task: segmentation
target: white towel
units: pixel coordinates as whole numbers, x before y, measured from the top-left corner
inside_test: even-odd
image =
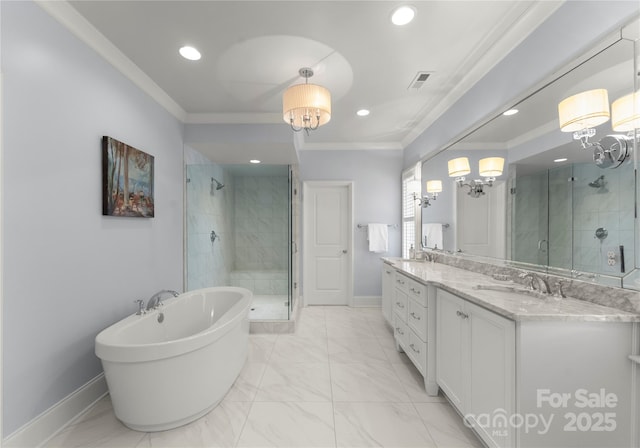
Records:
[[[443,249],[443,225],[440,223],[427,223],[422,225],[422,232],[423,242],[426,236],[426,247],[431,248]]]
[[[388,251],[388,227],[386,224],[374,223],[368,223],[368,231],[369,251],[376,253],[382,253]]]

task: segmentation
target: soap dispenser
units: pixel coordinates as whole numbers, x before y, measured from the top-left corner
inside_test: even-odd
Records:
[[[413,260],[414,258],[415,260],[415,250],[413,244],[410,246],[409,253],[409,259]]]

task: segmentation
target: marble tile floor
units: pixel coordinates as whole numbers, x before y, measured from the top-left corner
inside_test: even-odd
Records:
[[[260,320],[287,320],[289,317],[288,307],[286,304],[289,298],[285,295],[254,295],[251,310],[249,314],[249,319],[253,321]]]
[[[45,447],[109,447],[113,448],[154,447],[286,447],[295,448],[318,447],[409,447],[462,448],[482,446],[449,404],[441,397],[430,397],[425,394],[422,378],[404,354],[396,352],[390,327],[384,322],[379,308],[310,307],[301,309],[295,334],[251,334],[248,360],[238,379],[218,407],[197,421],[174,430],[152,433],[143,433],[130,430],[116,420],[108,395],[47,443]]]

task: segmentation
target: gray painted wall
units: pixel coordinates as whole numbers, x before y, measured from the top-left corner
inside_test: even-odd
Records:
[[[183,126],[89,48],[32,2],[2,2],[1,29],[3,88],[4,167],[3,178],[4,200],[3,307],[3,433],[5,437],[102,372],[102,368],[94,353],[94,338],[99,331],[134,311],[133,299],[145,299],[161,288],[182,289],[182,224],[183,220],[182,159]],[[155,156],[155,219],[102,217],[101,213],[101,136],[109,135]]]
[[[333,150],[321,151],[299,151],[301,181],[332,180],[348,180],[354,182],[354,224],[366,224],[372,222],[379,222],[398,225],[397,229],[389,229],[389,252],[385,254],[377,254],[369,252],[365,229],[354,228],[354,296],[370,296],[379,297],[381,293],[381,256],[400,256],[401,239],[400,226],[401,204],[401,177],[402,155],[401,151],[337,151]]]
[[[522,94],[542,82],[549,76],[590,49],[608,34],[619,29],[639,12],[638,2],[634,0],[614,1],[610,0],[592,1],[567,1],[549,18],[477,83],[459,100],[404,150],[404,168],[412,166],[419,160],[443,148],[464,133],[475,128],[503,110]]]

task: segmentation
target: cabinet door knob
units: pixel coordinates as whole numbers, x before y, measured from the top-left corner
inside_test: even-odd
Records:
[[[404,305],[400,302],[396,302],[396,304],[398,307],[403,309],[404,307]]]
[[[411,317],[412,317],[417,320],[421,320],[422,319],[413,312],[410,313]]]
[[[414,352],[419,354],[420,352],[420,350],[416,349],[414,345],[415,344],[410,344],[410,347]]]

